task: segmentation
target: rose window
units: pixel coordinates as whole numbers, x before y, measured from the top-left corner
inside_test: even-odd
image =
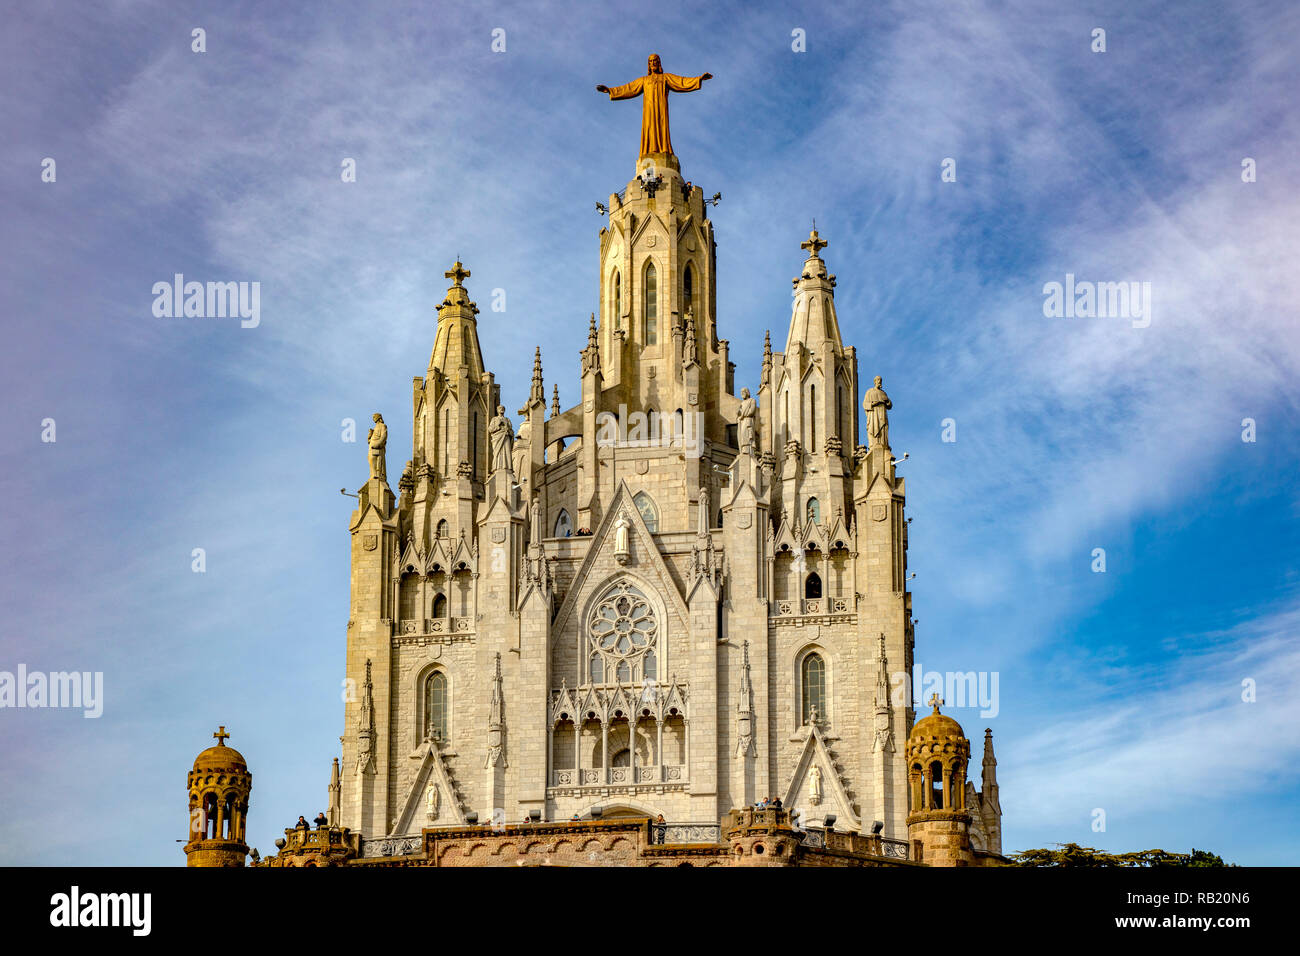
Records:
[[[652,605],[640,590],[628,583],[621,583],[610,589],[592,610],[587,624],[591,648],[590,671],[592,682],[599,683],[616,680],[621,682],[642,680],[657,677],[655,654],[657,623]]]

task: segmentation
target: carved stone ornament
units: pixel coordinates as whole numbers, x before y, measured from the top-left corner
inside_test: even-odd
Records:
[[[877,521],[883,521],[887,516],[887,505],[883,504],[872,504],[871,509],[871,519]]]
[[[367,551],[375,551],[378,545],[378,535],[371,533],[363,535],[363,549]]]
[[[504,543],[506,536],[506,529],[503,527],[496,527],[491,529],[491,539],[493,543],[498,544]]]
[[[752,514],[747,511],[739,513],[737,520],[737,527],[743,530],[749,529],[751,527],[752,519]]]

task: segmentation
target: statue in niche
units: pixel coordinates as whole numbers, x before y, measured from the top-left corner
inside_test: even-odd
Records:
[[[822,773],[819,766],[814,765],[809,772],[808,784],[809,788],[809,798],[810,802],[813,806],[817,806],[821,804],[823,798]]]
[[[426,802],[426,814],[428,819],[432,820],[438,817],[440,802],[440,791],[436,784],[430,783],[426,790],[425,796]]]

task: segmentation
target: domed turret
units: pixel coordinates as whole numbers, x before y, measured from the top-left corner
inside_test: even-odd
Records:
[[[942,702],[936,693],[931,699],[932,713],[916,723],[908,737],[906,755],[909,772],[910,813],[907,822],[915,859],[936,866],[969,866],[973,859],[969,835],[971,818],[966,806],[966,771],[970,754],[970,745],[959,723],[938,711]]]
[[[213,736],[218,740],[217,745],[203,750],[196,758],[187,781],[189,796],[189,839],[184,848],[188,866],[201,867],[226,866],[243,866],[248,850],[245,840],[246,818],[251,790],[251,775],[244,757],[235,749],[225,746],[225,739],[229,736],[222,725]]]

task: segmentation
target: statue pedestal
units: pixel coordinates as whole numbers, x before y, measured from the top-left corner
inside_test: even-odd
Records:
[[[486,492],[487,501],[494,500],[499,497],[506,501],[512,511],[516,510],[519,506],[520,500],[519,490],[513,472],[507,468],[498,468],[489,477]]]
[[[384,518],[392,514],[395,502],[395,497],[385,480],[378,478],[370,478],[358,491],[359,507],[362,512],[372,503]]]

